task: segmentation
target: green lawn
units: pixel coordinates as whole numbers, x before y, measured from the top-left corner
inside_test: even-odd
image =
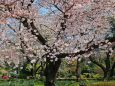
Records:
[[[9,81],[5,81],[1,80],[0,82],[0,86],[44,86],[44,83],[40,81],[30,80],[17,80],[13,81],[15,80]],[[79,86],[77,85],[79,84],[74,81],[57,81],[56,84],[56,86]]]
[[[100,81],[88,80],[84,80],[86,81],[82,81],[78,83],[79,82],[73,81],[56,81],[56,86],[80,86],[77,84],[82,83],[80,84],[86,83],[87,85],[88,86],[115,86],[115,81],[106,82]],[[44,86],[44,83],[40,81],[36,80],[23,80],[22,79],[18,80],[7,81],[3,80],[5,81],[1,80],[0,82],[0,86]]]
[[[18,80],[6,81],[2,81],[4,80],[0,81],[0,86],[44,86],[43,83],[44,82],[32,80]]]
[[[106,82],[108,81],[102,82],[104,81],[94,82],[88,86],[115,86],[115,80],[111,81]]]

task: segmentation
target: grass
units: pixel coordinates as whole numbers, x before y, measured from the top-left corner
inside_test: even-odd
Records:
[[[75,81],[58,81],[56,82],[56,86],[79,86],[79,84],[83,84],[81,85],[86,84],[88,86],[115,86],[115,80],[110,81],[106,82],[97,80],[82,80],[84,81],[80,81],[79,83]]]
[[[84,83],[88,85],[86,86],[115,86],[115,80],[113,81],[106,82],[93,80],[88,80],[80,81],[79,83],[75,81],[71,81],[67,80],[65,81],[56,81],[56,86],[79,86],[79,84],[83,84]],[[34,80],[19,79],[18,79],[17,80],[13,80],[9,81],[1,80],[0,82],[0,86],[44,86],[44,83],[42,81]]]
[[[27,80],[19,79],[21,80],[16,80],[6,81],[4,80],[0,81],[0,86],[44,86],[43,83],[44,82],[32,80]]]
[[[30,80],[14,80],[16,81],[12,80],[14,81],[0,81],[0,86],[44,86],[44,83],[40,81]],[[77,83],[74,81],[57,81],[56,84],[56,86],[79,86],[78,83]]]
[[[115,86],[115,81],[110,81],[106,82],[100,81],[101,82],[96,82],[89,85],[90,86]]]
[[[65,80],[67,81],[58,81],[56,82],[56,86],[80,86],[77,84],[79,83],[75,81],[71,81]]]

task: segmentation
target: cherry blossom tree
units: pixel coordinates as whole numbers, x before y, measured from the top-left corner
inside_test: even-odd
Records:
[[[115,46],[113,41],[108,47],[106,44],[105,49],[98,50],[97,53],[93,54],[95,55],[91,57],[91,55],[89,58],[91,61],[102,69],[104,73],[104,79],[107,80],[111,78],[112,77],[113,77],[115,65],[114,54]],[[115,30],[114,27],[115,29],[114,24],[115,26],[114,22],[115,20],[113,19],[111,19],[111,24],[113,27],[111,29],[111,33],[107,35],[106,39],[110,40],[114,40],[115,39],[114,30]],[[104,64],[106,65],[104,67],[103,63]],[[100,60],[103,59],[102,61]],[[103,54],[104,52],[104,56]],[[98,58],[99,57],[101,58]],[[104,63],[103,62],[104,60]]]
[[[42,0],[41,3],[43,7],[45,5],[46,8],[50,10],[50,12],[54,13],[54,18],[56,25],[57,35],[58,33],[57,39],[55,43],[56,47],[57,45],[59,49],[59,51],[64,52],[63,55],[65,54],[65,56],[68,55],[73,55],[73,57],[76,56],[80,57],[82,54],[84,57],[88,57],[93,53],[92,51],[96,49],[94,48],[98,48],[106,46],[111,42],[115,40],[105,40],[105,36],[109,33],[111,25],[110,26],[109,21],[107,21],[109,17],[114,17],[114,4],[115,2],[111,0],[112,1],[101,1],[103,0],[97,1],[90,1],[90,0],[84,3],[84,1],[74,0],[73,1],[65,0],[54,0],[50,1]],[[69,59],[68,57],[66,58],[70,60],[71,60],[71,58]],[[56,18],[55,16],[56,14]],[[71,54],[70,53],[71,51]],[[74,52],[76,53],[73,53]],[[78,55],[79,54],[81,55]]]
[[[77,59],[73,57],[79,57],[84,56],[85,58],[89,57],[93,54],[94,50],[98,48],[102,48],[109,45],[110,43],[115,41],[115,40],[107,40],[105,39],[106,35],[110,33],[110,28],[112,27],[109,23],[109,18],[111,17],[115,17],[115,13],[114,11],[115,5],[115,1],[111,0],[104,0],[106,1],[100,0],[49,0],[40,0],[37,2],[33,0],[11,0],[13,1],[5,0],[1,0],[0,5],[0,11],[2,15],[0,17],[0,23],[3,24],[7,24],[8,22],[8,18],[12,18],[16,19],[21,22],[21,23],[25,29],[21,30],[23,31],[18,31],[20,40],[20,44],[23,43],[22,45],[18,45],[24,50],[27,49],[32,52],[31,57],[34,57],[33,54],[34,49],[26,47],[29,46],[29,47],[33,47],[35,42],[40,42],[37,44],[42,46],[43,53],[44,52],[42,56],[40,57],[37,55],[35,55],[37,58],[43,58],[46,63],[45,73],[46,81],[45,86],[55,86],[54,82],[55,82],[57,72],[61,63],[61,58],[65,58],[68,60]],[[45,15],[40,15],[39,9],[44,8],[48,11]],[[44,35],[42,33],[48,34],[46,33],[50,32],[49,36],[50,36],[47,40]],[[30,34],[34,37],[31,42],[29,42],[30,38],[32,38],[28,35]],[[46,29],[46,31],[44,31],[43,30],[43,25]],[[23,41],[21,36],[21,34],[22,36],[23,35],[24,37]],[[24,54],[26,53],[23,50]],[[28,53],[25,54],[28,55]]]

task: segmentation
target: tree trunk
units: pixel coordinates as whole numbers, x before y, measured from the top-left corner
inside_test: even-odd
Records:
[[[115,73],[114,68],[115,70],[115,62],[114,62],[111,69],[110,73],[110,77],[113,77],[114,73]]]
[[[105,82],[106,81],[108,80],[108,73],[105,69],[105,72],[103,69],[104,74],[103,78]]]
[[[106,67],[104,71],[103,69],[104,75],[104,80],[106,80],[106,81],[110,79],[110,74],[111,68],[110,57],[109,53],[111,52],[108,52],[106,53],[107,57],[105,59],[105,63]]]
[[[56,61],[51,62],[50,59],[47,58],[46,68],[45,71],[45,75],[46,79],[45,86],[55,86],[56,75],[60,66],[61,62],[61,59],[59,59]]]
[[[80,62],[79,61],[80,57],[77,58],[76,71],[76,75],[77,83],[79,80],[81,71],[80,68]]]
[[[106,71],[108,70],[106,70],[102,72],[104,72],[104,78],[103,76],[105,82],[106,81],[107,81],[111,79],[111,70]]]
[[[36,64],[33,64],[33,78],[36,79]]]
[[[108,69],[103,70],[104,74],[104,78],[103,76],[104,80],[104,81],[108,81],[109,80],[113,77],[114,73],[115,63],[114,63],[111,69],[107,70]]]

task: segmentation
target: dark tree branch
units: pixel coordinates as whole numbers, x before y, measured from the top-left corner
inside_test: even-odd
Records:
[[[42,45],[46,45],[46,42],[47,42],[44,37],[39,33],[38,29],[35,26],[33,22],[30,23],[30,25],[28,24],[26,17],[25,20],[21,22],[23,23],[24,27],[26,27],[29,30],[31,29],[31,34],[37,37],[38,40]],[[35,32],[35,31],[37,31]],[[31,28],[32,28],[32,29]]]
[[[93,58],[90,56],[89,58],[91,62],[92,62],[97,65],[104,71],[107,69],[102,65],[102,64],[98,62]]]

